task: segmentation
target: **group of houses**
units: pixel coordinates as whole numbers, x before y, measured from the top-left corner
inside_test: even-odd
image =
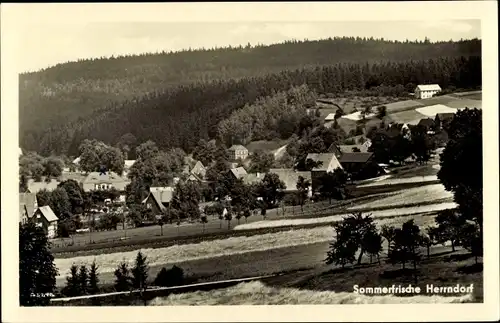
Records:
[[[35,193],[20,193],[19,200],[19,224],[25,224],[31,222],[38,226],[42,228],[48,238],[54,238],[57,233],[57,228],[58,218],[49,206],[38,207],[37,198]]]

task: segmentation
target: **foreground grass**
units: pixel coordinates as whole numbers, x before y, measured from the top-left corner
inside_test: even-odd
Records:
[[[472,257],[463,251],[458,251],[453,254],[444,247],[434,247],[430,259],[424,259],[418,269],[418,281],[416,285],[411,271],[401,271],[398,266],[386,264],[369,264],[365,257],[362,265],[344,269],[336,268],[330,269],[325,265],[318,265],[314,268],[297,270],[259,282],[243,283],[233,287],[209,291],[201,291],[179,294],[172,294],[167,297],[160,297],[151,301],[148,305],[256,305],[311,304],[355,304],[440,303],[483,302],[483,285],[482,264],[475,265]],[[366,287],[401,285],[406,286],[410,284],[419,287],[424,291],[417,295],[392,295],[378,296],[362,295],[353,293],[353,288],[355,284]],[[452,286],[457,284],[466,285],[474,284],[473,294],[431,294],[426,292],[426,284],[432,284],[438,286]]]

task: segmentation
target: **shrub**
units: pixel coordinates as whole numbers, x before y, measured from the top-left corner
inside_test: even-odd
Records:
[[[159,286],[166,287],[183,285],[184,281],[184,272],[181,268],[174,265],[171,269],[167,270],[164,266],[161,270],[157,275],[154,281],[154,285]]]

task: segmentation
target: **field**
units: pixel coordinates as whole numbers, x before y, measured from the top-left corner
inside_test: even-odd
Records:
[[[433,184],[405,190],[392,194],[388,197],[379,199],[350,208],[350,210],[353,210],[369,208],[375,208],[388,205],[397,207],[412,203],[423,203],[431,201],[443,200],[452,201],[453,199],[453,194],[445,189],[442,184]]]
[[[414,100],[404,100],[406,101],[401,101],[388,104],[385,105],[388,113],[393,113],[407,110],[412,109],[423,106],[423,104]]]
[[[455,113],[458,111],[457,110],[441,104],[437,104],[437,105],[428,106],[416,109],[416,112],[420,113],[426,116],[431,118],[435,118],[436,114],[441,113]]]

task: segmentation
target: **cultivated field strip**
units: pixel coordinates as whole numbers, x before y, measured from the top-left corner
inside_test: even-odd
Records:
[[[208,291],[201,291],[179,294],[173,294],[166,297],[158,297],[149,302],[149,306],[193,305],[289,305],[336,304],[412,304],[425,303],[429,304],[448,303],[464,303],[472,301],[472,295],[456,296],[447,297],[441,296],[419,296],[400,297],[391,295],[383,296],[370,296],[344,292],[337,293],[330,291],[316,291],[291,288],[285,288],[269,287],[258,281],[253,282],[241,283],[235,286],[223,289]]]
[[[379,186],[394,185],[412,183],[421,183],[438,181],[438,179],[436,175],[430,175],[428,176],[419,176],[404,178],[390,178],[365,184],[358,185],[359,188],[366,187]]]
[[[430,201],[434,201],[448,199],[453,200],[453,194],[445,189],[442,184],[432,184],[400,191],[387,197],[352,207],[348,210],[357,210],[371,208],[376,208],[390,205],[395,207],[407,204],[412,204],[425,203]]]
[[[148,258],[150,267],[202,259],[207,259],[231,255],[270,250],[331,241],[334,236],[334,230],[329,226],[321,226],[316,228],[292,230],[251,236],[245,236],[209,241],[204,241],[194,244],[175,245],[163,248],[149,249],[141,249],[131,251],[69,258],[55,258],[55,264],[59,271],[60,275],[65,276],[72,265],[90,264],[95,260],[101,273],[112,273],[123,260],[131,265],[139,250],[143,252]],[[407,220],[404,216],[399,218],[382,219],[375,222],[379,225],[386,224],[398,225]],[[417,225],[427,224],[434,221],[432,217],[416,216],[415,218]]]
[[[326,224],[335,222],[341,220],[343,217],[348,216],[353,213],[345,213],[331,216],[327,216],[319,218],[297,219],[288,219],[269,221],[260,221],[236,226],[233,230],[246,230],[264,228],[284,227],[293,226],[298,226],[323,223]],[[376,219],[378,218],[391,217],[406,216],[423,213],[435,212],[447,209],[455,208],[457,205],[453,202],[447,202],[441,203],[411,207],[395,208],[384,210],[368,212]]]

